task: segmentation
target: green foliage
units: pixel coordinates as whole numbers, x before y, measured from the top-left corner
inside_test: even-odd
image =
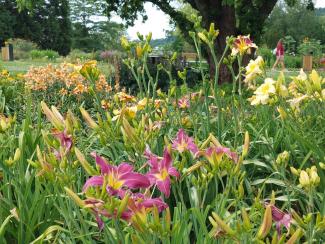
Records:
[[[67,0],[52,0],[36,3],[31,10],[25,10],[19,11],[14,1],[0,0],[0,18],[7,13],[10,13],[10,18],[4,17],[0,23],[4,25],[4,30],[9,29],[5,32],[10,33],[3,36],[6,38],[20,38],[30,40],[36,43],[41,49],[51,49],[56,51],[65,56],[70,51],[71,41],[71,23],[69,17],[69,6]]]
[[[33,59],[43,59],[52,60],[52,61],[58,58],[59,56],[58,52],[51,50],[33,50],[31,51],[30,52],[30,57]]]
[[[271,48],[275,47],[279,39],[284,38],[287,36],[291,36],[296,43],[295,48],[307,37],[316,39],[321,41],[321,43],[325,43],[325,26],[322,21],[320,17],[316,15],[314,11],[307,10],[305,5],[298,4],[293,7],[289,7],[284,5],[279,5],[275,7],[270,16],[267,20],[264,28],[264,32],[262,40],[267,46]]]
[[[295,54],[296,50],[296,43],[295,39],[291,36],[285,36],[283,39],[284,49],[285,47],[285,52],[289,54]]]
[[[298,49],[299,54],[304,55],[311,55],[317,57],[323,56],[322,55],[322,46],[320,41],[319,40],[311,39],[306,38],[299,46]]]
[[[275,56],[272,52],[272,50],[266,47],[260,47],[257,51],[257,55],[262,56],[267,66],[268,67],[272,67],[273,63],[274,65],[275,60]]]
[[[302,68],[302,56],[295,56],[289,55],[285,55],[285,64],[286,68],[291,68],[298,69]]]

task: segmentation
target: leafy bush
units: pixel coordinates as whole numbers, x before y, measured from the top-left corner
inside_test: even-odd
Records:
[[[84,62],[82,61],[91,60],[100,60],[99,56],[99,52],[88,53],[78,49],[73,49],[69,54],[67,57],[67,60],[74,63],[78,61],[78,60]]]
[[[285,64],[287,68],[302,68],[302,58],[301,56],[297,56],[285,55]]]
[[[322,46],[320,41],[318,40],[305,38],[305,40],[300,44],[298,48],[298,52],[302,55],[311,55],[316,57],[320,57],[322,54]]]
[[[28,59],[30,56],[30,52],[33,50],[37,49],[37,45],[34,43],[28,40],[20,39],[14,39],[10,41],[13,45],[14,51],[14,58],[18,60],[21,59]]]
[[[36,50],[38,49],[30,51],[30,57],[33,59],[43,59],[54,60],[58,58],[59,58],[59,56],[58,52],[51,50]]]
[[[296,41],[293,37],[289,35],[290,36],[285,36],[283,39],[284,46],[285,48],[285,52],[289,54],[295,54],[296,52]]]

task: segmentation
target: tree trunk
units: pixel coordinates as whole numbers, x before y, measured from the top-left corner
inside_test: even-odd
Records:
[[[209,29],[210,24],[214,23],[217,29],[221,30],[215,42],[215,48],[218,59],[221,57],[226,47],[226,40],[227,36],[237,35],[236,25],[235,20],[235,12],[233,7],[221,4],[221,1],[210,0],[206,1],[196,0],[196,6],[198,10],[202,16],[202,24],[205,29]],[[219,71],[219,83],[232,82],[232,77],[230,72],[226,65],[222,64]],[[207,60],[209,65],[210,76],[213,77],[215,73],[215,66],[213,62],[212,56],[210,52],[205,52]]]

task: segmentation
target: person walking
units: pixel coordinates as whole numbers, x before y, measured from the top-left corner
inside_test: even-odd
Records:
[[[276,51],[276,60],[273,66],[272,70],[274,70],[277,66],[277,65],[281,64],[282,68],[282,70],[285,70],[284,57],[284,47],[281,39],[280,39],[277,44]]]

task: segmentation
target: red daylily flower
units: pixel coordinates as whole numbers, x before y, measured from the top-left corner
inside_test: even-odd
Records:
[[[156,184],[158,189],[168,198],[170,194],[170,175],[178,178],[180,176],[179,172],[175,168],[171,166],[172,162],[172,159],[170,154],[166,148],[164,151],[164,155],[162,159],[159,159],[158,156],[157,156],[153,154],[147,149],[145,153],[146,156],[149,157],[148,164],[149,164],[151,168],[147,175],[149,179],[151,184]]]
[[[249,34],[248,36],[244,36],[240,35],[235,39],[232,50],[232,55],[234,56],[238,54],[238,53],[241,55],[245,54],[250,48],[257,48],[257,46],[251,41]]]
[[[194,155],[198,152],[198,148],[191,137],[188,136],[183,129],[180,129],[178,132],[176,137],[173,142],[172,148],[180,153],[181,153],[187,150],[191,151]]]
[[[101,170],[101,176],[93,176],[87,180],[83,188],[83,191],[86,191],[89,187],[94,186],[103,186],[104,182],[104,178],[107,184],[106,187],[107,192],[111,194],[111,195],[115,195],[121,193],[123,187],[127,187],[131,189],[146,188],[150,186],[150,183],[147,177],[139,173],[135,173],[132,166],[126,163],[123,163],[117,166],[109,165],[106,160],[95,153],[92,153],[92,155],[95,159]]]

